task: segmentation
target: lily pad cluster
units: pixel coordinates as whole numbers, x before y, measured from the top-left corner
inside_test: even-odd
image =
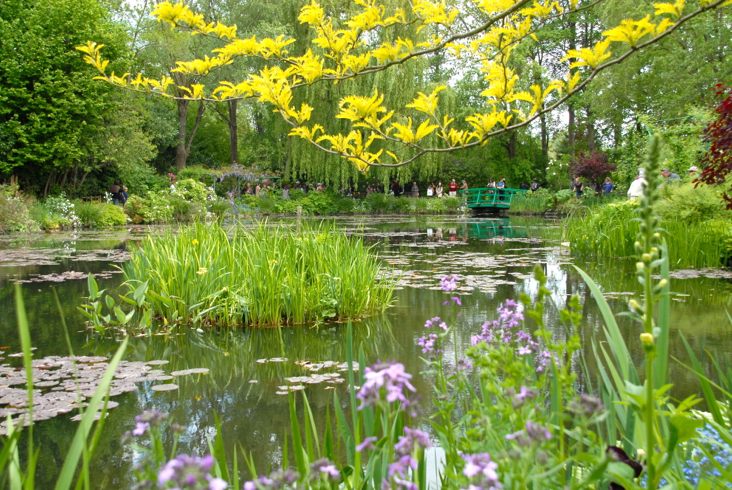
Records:
[[[80,409],[86,399],[93,396],[108,367],[108,358],[99,356],[81,356],[73,357],[50,356],[32,361],[33,391],[33,421],[39,421],[48,419]],[[168,375],[161,369],[154,368],[167,364],[167,360],[154,360],[149,362],[131,361],[121,361],[116,369],[109,393],[111,397],[138,390],[137,383],[169,381],[175,377],[193,374],[204,374],[210,371],[205,368],[198,368],[176,371]],[[4,419],[10,414],[14,425],[21,423],[27,426],[30,422],[26,372],[24,368],[1,364],[0,369],[0,416]],[[152,386],[152,391],[169,391],[177,389],[178,385],[166,383]],[[7,429],[7,420],[0,423],[0,434],[5,436]],[[107,406],[108,410],[119,406],[117,402],[110,401]],[[71,419],[80,421],[80,415]]]

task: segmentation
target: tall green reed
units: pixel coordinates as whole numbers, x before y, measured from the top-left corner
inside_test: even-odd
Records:
[[[274,326],[282,324],[298,324],[326,319],[353,318],[384,310],[390,303],[393,291],[393,281],[379,279],[382,265],[360,238],[349,238],[343,233],[326,226],[296,231],[281,227],[268,227],[265,222],[251,230],[236,226],[228,230],[218,223],[196,223],[175,232],[170,230],[161,236],[144,240],[123,267],[130,292],[147,283],[146,299],[152,306],[152,311],[169,323],[204,321],[221,325],[239,325]]]
[[[636,237],[641,230],[641,222],[632,219],[639,204],[636,200],[607,204],[584,216],[568,218],[564,223],[566,231],[565,239],[571,243],[572,251],[583,255],[615,257],[628,257],[636,254],[635,245]],[[662,220],[658,227],[665,231],[668,244],[668,257],[671,265],[678,268],[691,267],[720,267],[732,254],[729,243],[732,238],[732,225],[724,220],[711,220],[691,223],[676,219],[669,219]]]

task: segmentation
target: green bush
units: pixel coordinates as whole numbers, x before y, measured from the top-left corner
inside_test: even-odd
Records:
[[[208,211],[214,214],[218,218],[222,218],[226,216],[232,209],[232,205],[227,201],[223,199],[217,199],[208,203]]]
[[[200,213],[201,207],[199,203],[187,200],[175,195],[171,195],[168,200],[169,201],[173,216],[176,221],[183,222],[190,222]]]
[[[175,183],[175,190],[171,191],[172,196],[178,197],[187,201],[198,203],[202,203],[207,200],[208,200],[211,193],[210,189],[208,188],[202,183],[192,179],[185,179]]]
[[[101,227],[120,226],[127,224],[127,218],[122,208],[112,204],[102,203],[99,207],[101,211],[100,215],[97,221],[97,226]]]
[[[661,200],[658,204],[657,210],[662,219],[673,218],[686,222],[695,222],[728,215],[722,200],[715,189],[706,185],[700,185],[696,188],[694,183],[673,183],[663,187],[661,191]]]
[[[155,192],[151,191],[144,198],[139,196],[131,195],[127,202],[124,211],[133,223],[165,223],[173,220],[173,210],[169,200],[170,196],[168,190]]]
[[[87,227],[96,227],[102,215],[102,208],[100,204],[96,204],[79,201],[75,201],[75,206],[76,212],[83,225]]]
[[[21,197],[16,195],[16,188],[9,186],[0,186],[0,233],[11,231],[28,231],[38,227],[31,218],[27,202]]]

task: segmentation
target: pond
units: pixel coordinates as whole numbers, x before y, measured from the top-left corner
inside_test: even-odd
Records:
[[[416,340],[424,334],[424,322],[436,315],[457,326],[456,345],[447,345],[448,358],[463,350],[485,321],[496,317],[496,308],[507,299],[517,300],[522,292],[534,298],[538,285],[531,275],[534,264],[542,264],[555,305],[546,307],[546,322],[561,335],[557,312],[574,293],[580,295],[583,305],[581,335],[589,369],[593,372],[591,338],[603,338],[600,311],[574,266],[584,269],[600,285],[615,313],[626,311],[628,296],[639,291],[633,260],[584,261],[572,256],[560,243],[561,231],[557,223],[540,219],[518,218],[351,217],[334,221],[341,229],[364,236],[387,266],[387,273],[400,275],[393,306],[384,314],[353,322],[355,352],[362,350],[367,364],[384,359],[399,360],[413,376],[425,410],[430,410],[430,379],[420,375],[422,351]],[[229,454],[239,444],[262,471],[280,464],[289,417],[287,397],[280,394],[286,378],[321,373],[321,383],[307,385],[305,392],[322,427],[334,391],[342,401],[347,399],[346,384],[338,382],[344,375],[346,324],[301,325],[283,330],[286,360],[282,358],[276,329],[218,330],[185,329],[170,335],[132,338],[127,362],[169,361],[153,368],[164,374],[195,368],[208,368],[208,373],[176,376],[172,382],[180,387],[171,391],[153,391],[157,381],[139,381],[134,390],[112,398],[119,405],[110,411],[91,471],[95,488],[120,489],[131,487],[131,467],[139,456],[120,443],[123,434],[134,426],[134,416],[150,408],[169,412],[175,421],[187,427],[179,448],[184,452],[206,454],[208,437],[215,435],[214,414],[218,414]],[[123,281],[117,267],[126,259],[128,243],[159,231],[155,228],[142,227],[99,232],[2,236],[0,242],[0,340],[0,362],[19,367],[21,360],[10,355],[20,351],[14,312],[14,282],[21,282],[36,358],[69,355],[61,318],[53,294],[57,292],[69,330],[71,347],[76,355],[107,356],[118,344],[89,333],[77,308],[87,293],[86,274],[94,273],[101,289],[115,290]],[[682,332],[698,354],[707,349],[727,355],[732,349],[732,328],[725,312],[732,293],[731,274],[724,271],[676,271],[679,278],[673,280],[671,355],[684,362],[688,358],[681,337]],[[37,479],[39,488],[47,488],[57,476],[77,425],[68,413],[37,423],[34,434],[41,449]],[[677,362],[669,367],[674,399],[700,391],[694,375]],[[640,327],[621,315],[618,326],[630,342],[631,355],[641,363]],[[458,274],[460,288],[449,296],[438,288],[440,279],[448,274]],[[443,304],[451,295],[460,298],[461,306]]]

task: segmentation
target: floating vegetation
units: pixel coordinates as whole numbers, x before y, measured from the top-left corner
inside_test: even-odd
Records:
[[[406,287],[423,289],[440,290],[440,280],[445,276],[459,271],[460,285],[454,293],[458,295],[468,295],[477,290],[485,292],[494,292],[499,285],[515,285],[517,280],[533,279],[531,269],[535,264],[551,262],[556,265],[571,264],[568,251],[559,247],[527,247],[504,250],[513,253],[499,254],[484,252],[468,252],[460,250],[429,254],[417,252],[395,253],[386,252],[380,256],[389,263],[422,270],[392,269],[382,271],[382,276],[397,280],[395,289],[401,289]],[[516,268],[525,268],[526,272],[517,271]],[[428,266],[430,270],[423,270]]]
[[[4,249],[0,250],[0,267],[38,266],[43,265],[60,265],[63,260],[67,260],[81,262],[92,262],[101,261],[121,263],[127,261],[129,257],[129,253],[125,250],[114,249],[108,250],[93,250],[78,252],[73,248],[41,248],[29,250],[27,249]]]
[[[37,274],[30,274],[27,279],[16,279],[14,283],[29,283],[52,282],[60,283],[69,280],[84,280],[88,278],[88,272],[66,271],[61,273],[43,274],[45,275]],[[113,274],[123,273],[117,269],[116,271],[104,271],[94,274],[98,278],[111,278]]]
[[[40,421],[71,412],[83,406],[86,399],[92,397],[108,366],[108,358],[99,356],[83,356],[71,357],[49,356],[44,358],[32,360],[33,392],[33,421]],[[21,421],[27,426],[31,422],[26,418],[29,412],[26,373],[24,369],[2,364],[0,368],[0,417],[4,418],[11,416],[15,425]],[[136,383],[167,381],[174,378],[163,371],[152,367],[167,364],[166,360],[155,360],[147,362],[137,362],[121,361],[116,369],[109,393],[110,397],[138,390]],[[203,374],[210,372],[205,367],[178,371],[178,375]],[[150,387],[155,391],[169,391],[179,389],[175,384],[161,384]],[[5,435],[7,424],[6,419],[0,425],[0,435]],[[112,409],[118,406],[118,402],[110,401],[106,409]],[[23,354],[11,354],[7,357],[19,357]],[[78,421],[78,416],[71,419]]]
[[[237,226],[229,230],[217,223],[209,224],[197,223],[184,228],[142,241],[123,268],[131,291],[136,291],[141,283],[148,283],[145,298],[154,314],[163,317],[169,325],[199,321],[228,326],[243,325],[269,326],[361,317],[370,313],[383,311],[391,302],[393,281],[377,279],[382,265],[360,238],[351,238],[333,228],[324,226],[299,232],[281,227],[268,228],[265,224],[250,230]]]

